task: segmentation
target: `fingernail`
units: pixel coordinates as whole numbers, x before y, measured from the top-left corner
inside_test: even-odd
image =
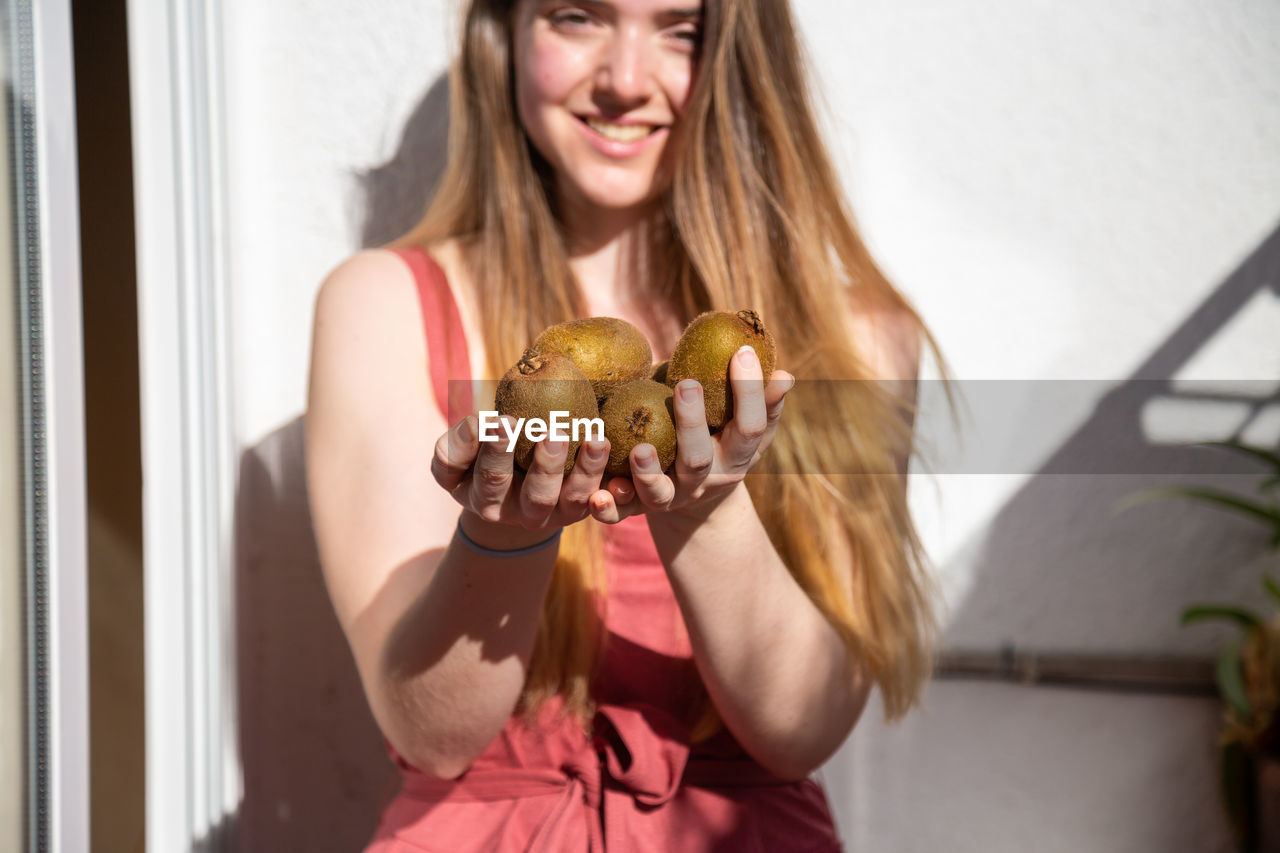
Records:
[[[476,436],[475,427],[470,416],[468,416],[460,423],[459,434],[460,438],[465,442],[469,443],[475,440]]]
[[[744,345],[738,351],[736,355],[741,366],[746,367],[753,367],[758,361],[754,349],[748,345]]]
[[[592,441],[586,444],[586,450],[588,458],[593,461],[599,461],[604,458],[606,452],[605,445],[601,442]]]
[[[648,468],[656,461],[656,454],[652,447],[642,446],[635,451],[635,455],[636,459],[643,467]]]
[[[681,398],[684,402],[690,403],[694,403],[698,402],[701,390],[701,386],[694,380],[687,380],[680,382],[678,387]]]

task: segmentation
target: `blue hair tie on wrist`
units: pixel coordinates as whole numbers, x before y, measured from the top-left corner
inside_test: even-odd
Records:
[[[459,517],[456,529],[457,535],[461,542],[477,553],[488,556],[504,558],[521,556],[543,550],[558,542],[563,531],[562,527],[550,538],[540,543],[514,550],[498,550],[485,547],[480,545],[470,538],[464,531]]]

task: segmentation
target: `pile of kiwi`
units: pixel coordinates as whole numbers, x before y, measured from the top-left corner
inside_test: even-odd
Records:
[[[728,380],[729,362],[742,345],[754,347],[767,379],[775,365],[775,340],[754,310],[735,312],[715,311],[699,315],[687,326],[669,361],[653,366],[651,347],[642,333],[631,324],[618,318],[594,317],[557,324],[543,331],[499,382],[494,399],[498,413],[515,417],[548,419],[551,411],[568,411],[570,419],[602,417],[611,452],[605,472],[612,475],[630,475],[629,453],[637,444],[648,443],[655,448],[662,471],[668,471],[676,459],[677,441],[673,410],[673,387],[683,379],[694,378],[703,386],[708,426],[715,432],[733,417],[733,402]],[[515,446],[515,463],[527,471],[533,457],[533,443],[522,435]],[[580,442],[571,442],[565,465],[566,474],[573,467]]]

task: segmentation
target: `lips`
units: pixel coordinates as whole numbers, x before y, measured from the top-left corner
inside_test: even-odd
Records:
[[[609,140],[622,143],[632,143],[640,140],[652,134],[660,125],[637,123],[618,123],[588,116],[579,116],[579,119],[599,135]]]

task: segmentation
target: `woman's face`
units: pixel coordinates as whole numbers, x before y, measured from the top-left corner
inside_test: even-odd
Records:
[[[571,203],[614,209],[639,207],[659,197],[670,182],[672,125],[681,117],[691,87],[700,38],[702,0],[520,0],[517,8],[514,61],[519,119],[534,145],[556,171],[559,194]]]

